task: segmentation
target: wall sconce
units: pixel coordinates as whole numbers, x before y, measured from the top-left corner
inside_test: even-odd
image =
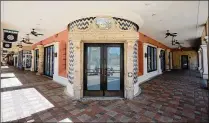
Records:
[[[204,40],[206,43],[207,45],[208,41],[208,36],[206,36],[205,35]]]
[[[54,53],[54,57],[57,57],[57,53]]]
[[[160,53],[159,58],[161,58],[161,54]]]
[[[147,58],[147,53],[145,53],[145,58]]]

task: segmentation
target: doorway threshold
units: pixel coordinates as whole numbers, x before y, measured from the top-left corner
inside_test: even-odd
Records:
[[[81,99],[82,101],[89,100],[123,100],[125,98],[119,97],[90,97],[86,96]]]

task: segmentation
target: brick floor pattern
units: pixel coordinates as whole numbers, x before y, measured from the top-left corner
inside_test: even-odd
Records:
[[[54,107],[43,111],[38,112],[27,117],[13,121],[14,122],[25,122],[29,121],[40,122],[57,122],[62,120],[66,118],[70,118],[74,122],[209,122],[208,113],[209,115],[208,106],[208,96],[209,98],[208,90],[202,89],[200,84],[201,80],[196,71],[183,71],[177,70],[166,72],[162,75],[159,76],[140,85],[142,92],[139,96],[136,97],[132,100],[121,99],[115,100],[73,100],[64,93],[64,86],[58,84],[48,78],[43,76],[39,76],[32,72],[18,70],[12,67],[8,69],[2,69],[2,73],[10,72],[14,72],[16,77],[23,83],[23,86],[17,87],[13,87],[5,88],[1,89],[1,92],[25,88],[34,87],[40,93],[50,102],[54,105]]]

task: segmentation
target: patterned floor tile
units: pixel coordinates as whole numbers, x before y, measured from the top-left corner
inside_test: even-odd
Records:
[[[57,122],[62,121],[71,122],[209,122],[208,115],[209,114],[208,107],[208,90],[202,89],[200,85],[201,79],[195,76],[199,73],[195,71],[172,71],[163,73],[163,74],[140,85],[143,92],[132,100],[83,100],[79,101],[73,100],[64,93],[64,87],[56,83],[47,77],[38,75],[33,72],[27,71],[22,71],[12,67],[6,69],[2,69],[2,73],[13,73],[14,75],[22,84],[16,86],[12,83],[7,85],[0,89],[1,93],[1,112],[5,118],[13,117],[10,119],[14,122]],[[37,100],[33,93],[24,95],[12,93],[11,92],[9,97],[5,92],[27,89],[28,88],[34,88],[42,97]],[[43,97],[54,106],[41,110],[40,108],[39,101]],[[17,114],[11,112],[18,112],[19,108],[22,108],[21,116],[13,119]],[[25,115],[31,110],[30,108],[33,108],[38,111],[29,116]],[[13,100],[19,100],[19,102],[27,97],[26,101],[22,101],[21,105],[17,107],[17,103]],[[26,105],[29,99],[34,103],[29,109]],[[44,106],[44,101],[40,103]],[[1,117],[1,121],[5,119]],[[6,79],[5,77],[0,79]]]

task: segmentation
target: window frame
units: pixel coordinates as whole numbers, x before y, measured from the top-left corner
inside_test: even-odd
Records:
[[[147,72],[149,73],[150,72],[157,71],[157,48],[152,46],[147,46]],[[150,57],[150,61],[151,61],[149,65],[151,66],[148,66],[149,61],[148,57]],[[148,51],[149,49],[149,53],[148,55]],[[148,69],[149,67],[150,69],[151,70]]]

